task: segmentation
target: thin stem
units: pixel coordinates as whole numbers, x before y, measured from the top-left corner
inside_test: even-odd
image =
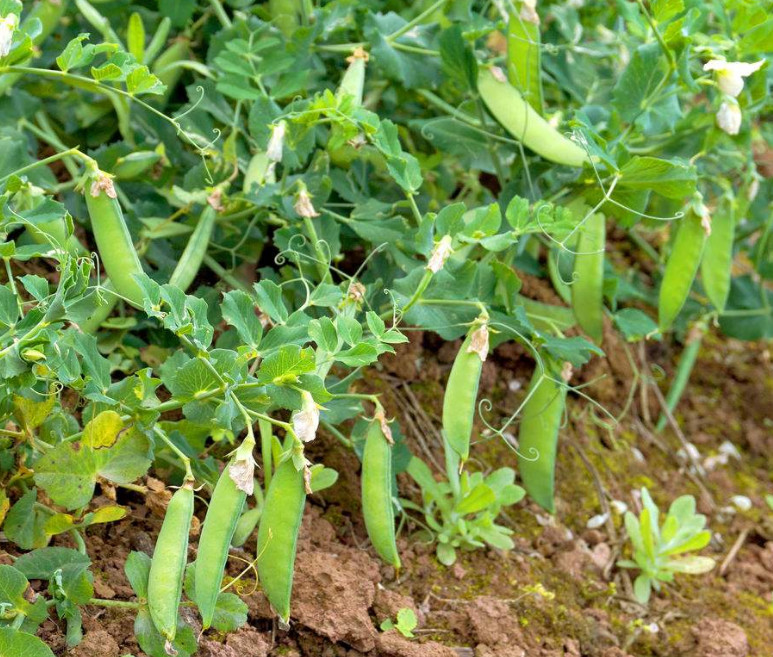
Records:
[[[351,440],[347,438],[334,426],[327,422],[323,421],[321,424],[327,432],[331,433],[336,439],[349,449],[353,449],[353,444]]]
[[[190,459],[170,440],[166,433],[157,426],[153,429],[155,434],[161,438],[183,463],[185,472],[185,481],[193,481],[194,477],[192,472]]]
[[[424,11],[419,14],[410,21],[400,28],[386,37],[386,42],[391,42],[405,34],[429,17],[436,11],[446,4],[447,0],[438,0]]]
[[[84,555],[87,555],[86,545],[82,536],[77,529],[74,529],[69,532],[73,539],[76,544],[76,548],[78,552]]]
[[[96,605],[105,607],[137,609],[141,606],[139,602],[137,602],[96,598],[92,598],[86,603],[90,605]]]
[[[66,157],[80,153],[79,149],[76,147],[67,150],[36,161],[30,164],[20,168],[9,174],[0,178],[0,183],[4,182],[12,176],[18,176],[36,168],[50,164]]]
[[[231,287],[238,289],[248,294],[252,294],[251,288],[234,276],[219,264],[210,254],[205,255],[203,260],[204,264],[222,279],[228,283]]]
[[[218,0],[210,0],[210,4],[216,16],[223,26],[223,27],[228,28],[232,27],[232,22],[231,20],[225,11],[220,1]]]
[[[417,224],[417,227],[421,225],[422,220],[422,216],[414,197],[414,194],[406,192],[406,197],[408,200],[413,214]]]
[[[273,432],[271,423],[263,419],[259,419],[259,431],[261,438],[261,449],[264,477],[264,486],[267,493],[273,476],[273,466],[272,461],[273,453],[272,449],[273,441]]]

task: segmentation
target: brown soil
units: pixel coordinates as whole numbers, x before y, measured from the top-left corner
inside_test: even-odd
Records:
[[[359,657],[521,657],[766,657],[773,642],[773,515],[763,498],[773,491],[769,455],[773,447],[773,366],[766,346],[707,338],[688,392],[675,413],[685,439],[697,447],[703,460],[718,455],[723,442],[732,440],[742,455],[718,464],[703,476],[689,475],[687,463],[679,459],[681,440],[672,429],[656,435],[651,428],[661,409],[652,387],[638,385],[651,371],[665,390],[680,347],[655,344],[644,350],[624,344],[609,330],[603,346],[609,355],[576,372],[572,382],[607,411],[572,394],[566,426],[562,432],[557,477],[557,515],[551,519],[527,501],[507,511],[505,521],[515,531],[516,549],[508,554],[493,550],[463,553],[455,566],[447,568],[435,561],[433,549],[411,536],[419,527],[407,522],[398,541],[405,570],[398,574],[379,562],[368,544],[358,506],[359,462],[330,437],[319,437],[313,457],[341,471],[338,485],[309,500],[298,552],[291,631],[277,629],[270,608],[248,573],[238,588],[249,607],[249,625],[226,637],[210,631],[201,637],[199,655],[215,657]],[[621,517],[613,512],[603,525],[589,530],[586,523],[617,499],[635,508],[634,490],[647,485],[662,508],[680,494],[695,494],[715,536],[705,552],[719,563],[709,575],[679,577],[644,608],[632,600],[630,578],[613,564],[626,550]],[[430,336],[412,332],[410,340],[367,385],[383,394],[389,413],[399,418],[412,450],[434,464],[442,461],[437,435],[443,387],[455,350]],[[148,499],[119,489],[118,500],[131,510],[126,521],[88,531],[97,596],[110,599],[132,599],[122,566],[131,549],[151,553],[166,497],[158,490]],[[61,627],[48,620],[40,633],[58,655],[98,657],[143,656],[133,638],[131,611],[90,607],[84,611],[84,642],[67,654]],[[488,361],[481,388],[493,406],[490,423],[499,426],[522,399],[533,366],[525,350],[506,344]],[[488,439],[484,437],[473,449],[471,467],[487,470],[514,462],[511,445],[500,439]],[[414,609],[420,621],[414,640],[377,629],[383,620],[405,606]],[[733,510],[732,496],[747,495],[754,504],[750,511]],[[401,494],[418,500],[416,487],[401,475]],[[254,538],[234,556],[253,559]],[[229,564],[230,575],[238,574],[243,562],[235,558]],[[192,536],[190,557],[195,558],[196,539]]]

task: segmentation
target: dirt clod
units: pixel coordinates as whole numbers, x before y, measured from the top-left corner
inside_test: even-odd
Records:
[[[692,629],[691,633],[694,640],[694,647],[684,653],[685,657],[746,657],[749,653],[749,644],[745,633],[742,628],[731,622],[718,618],[705,618],[697,623]]]

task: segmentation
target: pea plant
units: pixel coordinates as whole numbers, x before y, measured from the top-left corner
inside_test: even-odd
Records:
[[[339,473],[311,457],[309,445],[322,434],[361,457],[361,509],[370,544],[385,564],[401,569],[397,528],[423,527],[443,564],[451,565],[461,549],[512,549],[512,529],[497,520],[525,496],[553,514],[559,438],[570,399],[593,403],[571,383],[574,370],[603,355],[604,334],[615,329],[628,341],[660,339],[671,331],[687,345],[667,401],[673,411],[687,383],[703,334],[712,326],[742,341],[773,337],[770,189],[752,154],[770,150],[771,132],[758,118],[769,110],[763,24],[769,6],[729,0],[720,14],[691,2],[621,2],[615,11],[570,3],[493,2],[224,2],[126,3],[0,0],[0,254],[4,264],[0,298],[0,521],[14,564],[0,566],[0,654],[51,655],[35,633],[50,609],[65,623],[69,647],[80,642],[83,605],[123,607],[134,613],[138,645],[151,657],[195,654],[197,637],[179,607],[195,607],[205,630],[233,631],[246,621],[246,606],[231,590],[226,570],[231,546],[254,547],[254,571],[282,627],[289,625],[298,532],[308,498],[335,484]],[[446,468],[439,473],[413,453],[369,380],[383,355],[397,353],[413,328],[461,342],[444,391],[440,445]],[[95,598],[88,547],[91,528],[125,518],[129,500],[150,496],[149,472],[170,488],[153,554],[133,552],[125,564],[136,602]],[[520,343],[534,359],[534,372],[522,403],[501,421],[478,392],[484,363],[499,344]],[[472,458],[483,426],[497,440],[518,422],[512,467],[484,472]],[[626,521],[641,570],[638,597],[675,569],[647,547],[652,536],[633,520]],[[612,236],[638,251],[647,266],[629,268],[605,253]],[[562,303],[533,300],[523,288],[526,275],[548,279]],[[420,485],[421,500],[399,495],[396,476],[404,470]],[[673,522],[695,529],[681,501],[659,537],[668,544]],[[203,521],[192,562],[188,544],[194,515]],[[49,583],[33,601],[25,595],[30,579]],[[349,438],[358,419],[365,427],[363,441]],[[600,28],[613,15],[619,31]]]

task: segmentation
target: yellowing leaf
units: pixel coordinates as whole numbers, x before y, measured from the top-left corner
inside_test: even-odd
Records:
[[[123,427],[123,422],[119,414],[111,410],[101,412],[84,427],[83,438],[83,444],[96,449],[110,447],[115,443]]]
[[[75,523],[73,516],[70,514],[57,513],[49,517],[45,523],[44,529],[47,534],[52,535],[60,534],[70,530],[74,527]]]
[[[32,400],[18,395],[14,395],[13,402],[15,415],[22,423],[26,429],[32,430],[40,426],[50,413],[54,406],[56,399],[53,395],[49,396],[43,401]]]
[[[126,509],[119,506],[107,506],[96,509],[90,516],[89,525],[113,522],[123,519],[126,515]]]
[[[0,490],[0,526],[1,528],[4,521],[8,511],[10,507],[10,502],[4,490]]]

